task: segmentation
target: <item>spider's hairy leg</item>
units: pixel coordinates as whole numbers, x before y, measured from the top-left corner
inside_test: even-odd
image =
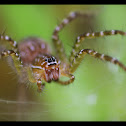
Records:
[[[118,30],[108,30],[110,31],[105,31],[95,32],[89,33],[85,33],[77,37],[76,41],[73,47],[73,49],[69,58],[69,62],[72,62],[74,58],[77,54],[80,48],[80,46],[83,40],[87,38],[91,38],[90,39],[98,37],[102,37],[111,35],[115,35],[119,34],[123,36],[126,36],[126,32]]]
[[[42,80],[40,79],[37,80],[37,84],[38,88],[37,91],[41,93],[43,90],[45,86],[45,83],[42,83]]]
[[[6,35],[2,34],[0,34],[0,40],[8,41],[12,47],[12,48],[17,49],[17,45],[18,46],[16,41],[15,41],[10,37]]]
[[[87,54],[88,54],[96,58],[106,61],[111,62],[111,63],[119,65],[125,72],[126,70],[126,66],[125,66],[118,60],[117,59],[107,55],[103,54],[101,54],[93,50],[89,49],[82,49],[74,58],[72,62],[70,64],[70,72],[72,73],[76,70],[84,56]]]
[[[1,52],[0,57],[0,59],[4,57],[11,56],[13,60],[15,66],[18,73],[20,73],[23,66],[23,64],[19,55],[19,54],[12,50],[9,50]]]
[[[57,80],[59,81],[57,81],[58,83],[63,85],[67,85],[71,83],[75,80],[75,76],[71,74],[65,74],[63,75],[70,78],[70,79],[66,81]]]
[[[37,71],[41,69],[41,67],[32,65],[30,65],[29,68],[27,66],[28,77],[30,82],[35,83],[36,83],[38,88],[37,89],[37,90],[40,94],[44,89],[45,86],[44,79],[41,74],[43,72],[41,71]]]
[[[71,12],[60,24],[56,27],[53,33],[52,40],[53,38],[54,47],[55,45],[56,52],[61,61],[67,61],[66,56],[62,43],[59,39],[59,35],[58,34],[65,26],[78,17],[82,16],[87,18],[88,17],[94,15],[94,14],[85,13],[77,12]]]

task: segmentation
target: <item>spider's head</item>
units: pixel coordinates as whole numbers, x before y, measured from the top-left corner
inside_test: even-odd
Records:
[[[45,63],[46,61],[48,66],[49,66],[58,64],[57,63],[56,58],[52,56],[48,58],[45,58]]]
[[[45,60],[46,64],[45,69],[45,78],[47,82],[51,82],[52,80],[57,81],[59,78],[59,67],[60,61],[56,61],[58,60],[54,57],[52,56],[48,57],[46,57]]]

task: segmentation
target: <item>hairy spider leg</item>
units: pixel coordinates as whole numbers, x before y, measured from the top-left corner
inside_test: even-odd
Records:
[[[66,54],[65,53],[64,48],[61,41],[59,39],[59,35],[58,34],[65,26],[78,17],[83,16],[84,17],[88,17],[93,15],[88,13],[75,12],[71,12],[60,24],[56,27],[53,33],[52,39],[53,39],[54,46],[57,47],[55,49],[58,56],[61,61],[66,62],[67,62]]]
[[[19,54],[12,50],[6,50],[8,51],[4,50],[6,51],[1,52],[0,58],[7,57],[7,56],[11,56],[14,62],[14,64],[16,68],[18,73],[20,73],[23,66],[23,64],[19,55]]]
[[[30,66],[26,66],[26,67],[23,66],[23,62],[21,60],[21,56],[20,58],[19,54],[12,50],[9,50],[1,52],[0,58],[5,58],[3,57],[11,56],[13,60],[15,66],[18,74],[21,75],[24,73],[21,71],[26,70],[24,71],[28,73],[28,79],[29,81],[34,83],[35,82],[37,81],[34,79],[32,70]],[[38,81],[39,83],[39,80]]]
[[[0,35],[0,40],[4,41],[2,40],[4,40],[9,42],[11,46],[15,49],[17,49],[17,45],[18,46],[16,41],[15,41],[10,37],[6,35],[3,34],[5,33],[1,34]]]
[[[88,54],[96,58],[106,61],[111,62],[111,63],[119,65],[122,69],[126,71],[126,66],[125,66],[119,61],[117,59],[107,55],[101,54],[93,50],[89,49],[82,49],[74,58],[70,65],[70,72],[72,73],[76,70],[84,56],[87,54]]]
[[[119,34],[125,36],[126,36],[126,32],[118,30],[108,30],[110,31],[105,31],[95,32],[89,33],[85,33],[77,37],[76,41],[72,50],[71,54],[69,58],[69,61],[72,62],[79,50],[81,44],[84,39],[88,38],[93,39],[91,38],[102,37],[110,35],[115,35]]]
[[[41,79],[38,79],[37,82],[38,89],[37,90],[38,92],[42,92],[45,86],[45,84],[44,82],[43,84]]]
[[[30,82],[35,83],[37,83],[38,89],[37,90],[39,93],[42,92],[45,86],[45,83],[41,81],[43,81],[41,77],[37,79],[35,79],[33,73],[33,69],[36,69],[36,66],[32,65],[30,65],[28,69],[27,67],[28,75],[28,79],[29,77]],[[39,69],[38,67],[37,69]]]
[[[67,85],[71,83],[75,80],[75,76],[71,74],[65,74],[63,75],[70,78],[70,79],[66,81],[57,80],[59,81],[57,81],[58,83],[63,85]]]

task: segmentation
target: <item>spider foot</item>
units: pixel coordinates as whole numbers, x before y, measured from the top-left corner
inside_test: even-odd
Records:
[[[38,81],[37,83],[38,89],[36,90],[40,93],[44,90],[45,84],[45,83],[40,82],[42,81]]]

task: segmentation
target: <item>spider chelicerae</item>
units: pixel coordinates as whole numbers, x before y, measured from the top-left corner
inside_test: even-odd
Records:
[[[79,65],[82,60],[86,54],[93,56],[93,57],[119,65],[122,69],[126,71],[126,66],[125,66],[119,61],[115,58],[111,57],[107,55],[101,54],[93,50],[89,49],[83,49],[79,50],[82,42],[87,38],[91,38],[90,39],[98,37],[102,37],[110,35],[116,35],[118,34],[126,36],[126,32],[125,32],[118,30],[112,30],[96,32],[89,33],[85,33],[77,37],[70,55],[68,60],[66,57],[66,55],[61,41],[60,41],[58,33],[68,24],[72,21],[78,17],[82,16],[86,17],[90,15],[80,12],[71,12],[55,29],[52,36],[52,40],[55,47],[56,55],[56,57],[51,55],[50,49],[46,42],[43,40],[37,37],[29,37],[25,39],[23,39],[19,45],[13,39],[6,35],[2,34],[0,36],[0,40],[8,41],[10,44],[12,48],[12,50],[5,50],[1,52],[0,57],[4,57],[11,56],[13,60],[14,65],[17,71],[18,75],[22,74],[22,71],[27,71],[28,79],[29,81],[33,83],[37,83],[39,93],[40,92],[41,92],[45,86],[45,82],[50,83],[48,82],[55,81],[58,83],[63,85],[67,85],[71,83],[75,80],[75,76],[72,74],[75,72]],[[65,76],[69,78],[69,80],[65,81],[60,80],[60,76]]]

